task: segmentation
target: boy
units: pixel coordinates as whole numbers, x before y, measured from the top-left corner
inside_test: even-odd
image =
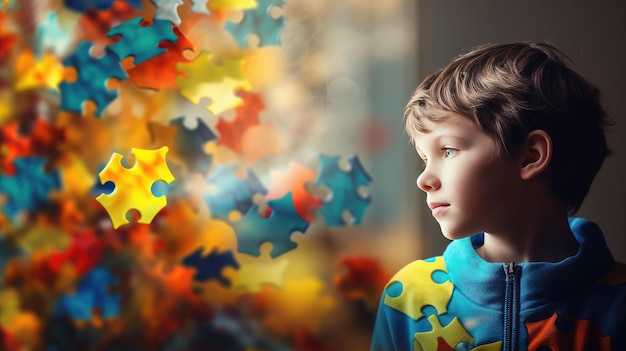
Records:
[[[418,87],[405,110],[406,129],[425,165],[417,180],[417,186],[427,194],[427,202],[445,237],[452,240],[442,256],[410,263],[396,274],[386,286],[381,299],[371,347],[373,351],[412,350],[626,350],[626,264],[615,263],[598,226],[588,220],[567,216],[578,210],[608,152],[604,132],[607,117],[599,101],[599,90],[574,71],[566,56],[552,45],[544,43],[514,43],[480,47],[460,57],[425,79]]]

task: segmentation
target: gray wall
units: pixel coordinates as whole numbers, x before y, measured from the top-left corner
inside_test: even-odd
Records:
[[[613,154],[607,161],[598,175],[586,200],[578,215],[596,221],[603,228],[608,242],[617,260],[626,262],[626,234],[622,221],[626,216],[624,202],[626,195],[626,22],[626,2],[610,1],[512,1],[490,0],[457,1],[445,0],[420,0],[417,19],[419,37],[418,46],[418,73],[416,84],[428,74],[444,65],[456,56],[480,44],[491,42],[506,42],[526,40],[549,40],[567,53],[573,60],[580,71],[603,91],[605,107],[615,123],[608,137]],[[422,205],[424,231],[425,255],[439,254],[448,242],[441,237],[438,226]]]

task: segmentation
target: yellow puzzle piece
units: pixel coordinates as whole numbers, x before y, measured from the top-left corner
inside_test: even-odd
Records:
[[[459,344],[464,343],[471,347],[474,343],[474,339],[466,330],[456,316],[447,326],[443,327],[436,315],[429,315],[428,320],[434,329],[427,332],[421,332],[415,333],[414,346],[414,351],[438,350],[440,341],[445,342],[450,349],[456,349]],[[473,351],[497,351],[501,350],[501,341],[491,343],[482,345],[469,349]]]
[[[141,215],[138,223],[149,224],[159,211],[166,206],[167,202],[165,195],[157,197],[153,195],[151,188],[155,181],[160,180],[168,184],[172,182],[174,178],[167,165],[165,157],[168,149],[166,145],[157,150],[149,150],[132,148],[131,152],[134,156],[136,161],[132,168],[125,168],[121,162],[123,155],[117,153],[113,153],[107,165],[99,174],[101,184],[111,181],[115,184],[115,189],[109,194],[101,194],[96,199],[105,209],[109,215],[115,229],[124,224],[129,223],[126,217],[127,212],[132,209],[136,209]]]
[[[432,262],[420,260],[411,263],[399,271],[391,280],[385,289],[386,290],[390,285],[399,283],[402,284],[402,293],[398,296],[385,295],[384,302],[387,305],[417,320],[424,316],[422,309],[425,306],[432,306],[436,308],[439,314],[443,314],[447,312],[447,306],[452,295],[454,287],[449,280],[442,283],[438,283],[432,280],[432,274],[436,271],[442,271],[447,273],[443,257],[439,256]]]

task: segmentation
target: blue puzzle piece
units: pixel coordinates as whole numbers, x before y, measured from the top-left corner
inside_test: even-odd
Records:
[[[174,137],[174,143],[176,150],[181,157],[192,171],[196,171],[207,175],[212,163],[212,155],[208,154],[204,151],[204,147],[207,142],[218,139],[211,129],[206,124],[202,119],[196,118],[198,124],[195,129],[188,129],[184,124],[185,117],[180,117],[173,120],[169,123],[177,127],[177,131]]]
[[[108,181],[102,184],[99,177],[99,173],[106,167],[106,163],[98,164],[97,171],[95,174],[94,180],[94,184],[91,190],[90,195],[97,196],[103,193],[106,194],[110,194],[115,190],[115,185],[112,181]]]
[[[69,8],[79,12],[83,12],[89,9],[105,10],[110,9],[112,5],[115,0],[65,0],[65,6]],[[127,0],[125,1],[135,8],[141,8],[141,0]]]
[[[87,273],[87,274],[80,282],[74,294],[70,294],[62,295],[57,302],[56,313],[69,316],[73,319],[79,321],[91,320],[93,311],[97,307],[100,311],[102,317],[109,318],[119,316],[121,297],[119,293],[111,293],[109,290],[111,286],[118,283],[118,278],[113,275],[107,268],[97,267]]]
[[[238,251],[244,253],[255,256],[260,256],[260,246],[266,242],[271,242],[273,246],[270,255],[273,259],[296,248],[297,244],[289,239],[295,230],[304,233],[309,226],[309,222],[301,218],[297,212],[294,206],[291,192],[289,192],[281,198],[268,201],[268,205],[272,211],[271,215],[267,218],[260,217],[258,213],[258,206],[252,206],[240,220],[232,223],[231,224],[236,234],[238,243]]]
[[[143,26],[139,24],[143,21],[143,17],[137,17],[110,29],[107,35],[111,37],[118,35],[121,36],[120,40],[114,44],[107,47],[120,61],[129,56],[133,56],[135,66],[153,57],[167,52],[167,49],[157,46],[164,41],[174,42],[179,39],[174,32],[171,24],[168,20],[158,19],[153,19],[152,25]]]
[[[64,65],[68,67],[73,66],[77,72],[77,78],[75,82],[62,82],[58,85],[61,92],[61,102],[60,106],[61,110],[69,111],[77,113],[82,113],[82,104],[87,100],[93,100],[96,105],[95,115],[100,116],[108,104],[117,98],[118,94],[117,90],[111,90],[106,87],[106,83],[110,78],[125,79],[127,76],[115,56],[107,52],[100,58],[95,58],[91,56],[90,51],[93,44],[83,41],[81,41],[72,55],[63,61]]]
[[[346,172],[339,167],[340,156],[330,156],[319,155],[318,159],[320,164],[319,171],[316,180],[316,185],[326,185],[331,192],[331,198],[325,201],[319,210],[324,217],[328,227],[346,225],[342,215],[345,210],[349,210],[354,218],[354,224],[360,224],[364,213],[371,201],[371,197],[361,197],[358,193],[359,187],[371,184],[371,178],[366,172],[362,166],[357,156],[352,156],[349,158],[350,170]]]
[[[44,166],[46,159],[41,157],[29,157],[27,158],[19,158],[14,161],[16,172],[14,176],[7,176],[0,173],[0,194],[6,195],[8,201],[0,208],[9,219],[14,222],[20,212],[34,209],[39,205],[47,201],[52,190],[61,188],[61,181],[58,169],[49,173],[45,173]]]
[[[203,196],[205,201],[210,208],[212,217],[227,219],[230,212],[234,210],[244,213],[250,209],[253,204],[252,197],[256,194],[266,194],[267,190],[252,171],[248,170],[245,178],[241,179],[235,175],[237,164],[219,165],[206,179],[207,183],[213,184],[217,187],[217,191],[214,195],[206,191]]]
[[[219,254],[216,249],[207,255],[202,255],[203,249],[201,248],[183,259],[182,263],[186,266],[190,266],[196,268],[196,273],[194,276],[194,281],[205,281],[214,279],[219,281],[222,284],[227,287],[231,284],[230,280],[222,275],[222,270],[227,267],[232,267],[236,269],[240,267],[238,263],[235,259],[232,251],[227,251]]]
[[[270,15],[270,10],[275,6],[282,7],[284,1],[280,0],[257,0],[258,8],[243,11],[244,17],[242,21],[238,23],[230,22],[226,23],[225,28],[231,33],[238,43],[239,47],[243,48],[248,47],[248,37],[252,34],[256,34],[259,38],[259,47],[275,45],[279,45],[281,32],[286,23],[286,19],[282,17],[274,20]]]

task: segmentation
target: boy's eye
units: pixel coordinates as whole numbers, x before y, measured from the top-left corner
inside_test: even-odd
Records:
[[[443,148],[444,154],[444,158],[448,158],[454,156],[458,150],[451,148]]]

